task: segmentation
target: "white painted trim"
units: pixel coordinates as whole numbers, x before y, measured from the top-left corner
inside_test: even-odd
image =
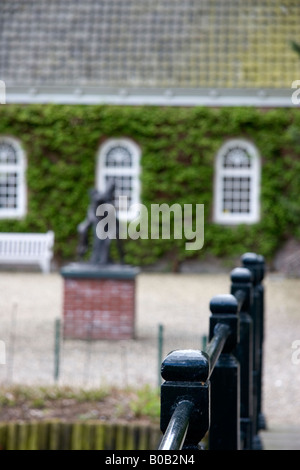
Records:
[[[215,160],[215,171],[214,194],[214,221],[217,223],[226,225],[247,224],[252,224],[258,222],[260,218],[260,178],[261,170],[260,157],[257,149],[252,143],[245,139],[230,139],[222,145],[217,154]],[[222,211],[223,191],[223,176],[235,177],[250,176],[250,213],[240,214],[242,213],[225,213]],[[232,169],[223,167],[223,159],[229,148],[235,147],[233,146],[245,147],[252,159],[252,164],[251,168]]]
[[[192,89],[180,88],[131,88],[103,87],[53,86],[54,87],[40,86],[24,87],[10,86],[6,83],[6,103],[37,103],[76,104],[102,104],[125,105],[152,105],[175,106],[215,106],[219,107],[228,106],[273,107],[297,107],[292,101],[293,88],[284,89],[254,88],[245,89],[241,88],[234,89],[230,88],[196,88]]]
[[[101,191],[102,191],[105,186],[105,176],[110,174],[114,176],[121,175],[119,176],[124,176],[128,175],[133,177],[133,184],[131,196],[132,200],[131,205],[140,203],[140,165],[141,151],[138,145],[133,140],[126,138],[111,138],[101,145],[97,154],[96,175],[96,188]],[[129,151],[132,157],[132,168],[120,167],[106,167],[104,163],[105,157],[110,150],[117,146],[122,146],[129,149]],[[119,215],[120,220],[131,220],[137,216],[138,214],[129,207],[126,214],[120,212]]]
[[[10,209],[0,208],[0,219],[20,219],[24,217],[26,213],[27,209],[27,192],[26,175],[26,171],[27,163],[25,153],[19,141],[13,137],[5,136],[0,136],[0,142],[6,142],[13,146],[17,154],[18,162],[17,164],[0,164],[0,172],[15,172],[19,174],[20,178],[19,185],[17,193],[18,197],[17,202],[17,209]]]

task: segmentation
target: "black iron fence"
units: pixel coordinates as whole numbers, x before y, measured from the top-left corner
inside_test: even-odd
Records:
[[[241,258],[242,266],[234,269],[231,273],[231,285],[230,294],[218,295],[212,298],[210,305],[209,341],[204,351],[191,349],[171,351],[162,363],[161,374],[164,381],[161,387],[161,430],[164,434],[158,450],[202,449],[201,442],[206,435],[209,450],[254,450],[262,449],[259,431],[265,428],[264,416],[262,410],[262,380],[264,321],[264,288],[262,283],[265,270],[264,258],[254,253],[246,253]]]

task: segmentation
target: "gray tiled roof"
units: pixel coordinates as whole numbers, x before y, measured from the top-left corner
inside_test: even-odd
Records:
[[[300,59],[288,44],[290,40],[300,41],[300,2],[288,0],[101,0],[1,0],[0,7],[0,79],[5,81],[7,86],[63,86],[170,87],[195,88],[199,87],[242,88],[252,87],[287,88],[300,76]]]

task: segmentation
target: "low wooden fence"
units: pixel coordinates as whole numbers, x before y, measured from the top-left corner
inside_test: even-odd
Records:
[[[50,421],[30,422],[20,422],[0,423],[0,450],[149,450],[157,448],[158,443],[161,437],[161,434],[158,426],[147,424],[119,423],[113,423],[96,421],[74,422],[64,422],[57,420]]]

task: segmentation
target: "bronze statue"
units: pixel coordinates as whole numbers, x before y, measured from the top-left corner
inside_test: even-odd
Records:
[[[96,265],[102,265],[113,264],[109,253],[110,251],[111,238],[100,239],[96,233],[96,228],[98,223],[105,216],[97,216],[96,213],[98,206],[102,204],[109,204],[114,205],[115,183],[112,181],[109,182],[105,191],[101,192],[96,189],[92,189],[89,191],[90,199],[90,203],[88,207],[86,218],[78,225],[79,241],[77,252],[80,258],[82,258],[89,248],[89,230],[92,226],[93,236],[92,254],[89,263]],[[116,238],[117,246],[121,263],[123,263],[124,256],[123,249],[119,235],[119,228],[120,222],[118,217],[116,215]]]

